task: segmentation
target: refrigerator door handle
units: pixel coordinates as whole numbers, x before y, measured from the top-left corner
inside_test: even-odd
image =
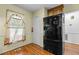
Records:
[[[62,15],[62,23],[65,24],[65,17],[66,16]]]
[[[65,40],[68,40],[68,34],[65,34]]]

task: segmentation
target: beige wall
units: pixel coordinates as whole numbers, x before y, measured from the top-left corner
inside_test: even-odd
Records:
[[[79,4],[65,4],[64,7],[64,11],[65,13],[74,11],[79,10]]]
[[[14,49],[24,45],[28,44],[32,42],[32,35],[31,31],[32,23],[32,13],[31,13],[28,11],[27,11],[15,6],[16,5],[0,5],[0,53],[1,53]],[[25,16],[24,20],[26,25],[26,39],[27,40],[23,41],[17,43],[14,43],[10,45],[5,45],[4,47],[4,40],[5,32],[5,28],[6,14],[6,10],[9,9],[20,13],[24,14],[24,18]]]
[[[40,9],[34,12],[33,13],[28,11],[15,6],[16,5],[0,5],[0,29],[1,27],[0,32],[0,54],[5,52],[19,47],[30,43],[37,43],[33,41],[36,40],[34,41],[38,41],[38,46],[39,44],[42,48],[43,46],[43,33],[44,35],[43,26],[43,18],[47,16],[47,9],[43,8]],[[26,41],[17,42],[10,45],[6,45],[4,46],[5,30],[6,30],[5,26],[6,18],[6,11],[7,9],[11,9],[10,10],[18,12],[24,14],[24,18],[25,16],[24,21],[26,25]],[[36,36],[39,36],[39,39],[35,40],[33,37],[33,35],[34,31],[32,34],[31,29],[32,27],[34,23],[33,24],[34,20],[33,17],[36,17],[34,16],[39,16],[39,20],[40,18],[39,23],[40,27],[38,29],[40,28],[40,31],[38,33],[40,34]],[[32,38],[33,38],[33,39],[32,40]]]

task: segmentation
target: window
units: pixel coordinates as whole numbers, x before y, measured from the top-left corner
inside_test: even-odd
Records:
[[[24,30],[25,32],[25,28],[24,24],[25,26],[23,19],[23,15],[12,11],[7,11],[7,24],[6,22],[7,28],[7,34],[6,32],[7,36],[6,35],[7,39],[6,38],[4,43],[6,44],[11,43],[12,43],[22,40],[26,39],[23,37],[25,37],[25,33]]]

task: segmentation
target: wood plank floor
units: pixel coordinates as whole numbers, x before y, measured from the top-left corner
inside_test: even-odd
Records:
[[[4,55],[52,55],[54,54],[47,52],[49,51],[44,50],[43,48],[38,45],[32,43],[24,46],[11,51],[9,51],[5,53],[1,54]]]
[[[64,50],[64,54],[67,55],[79,55],[79,45],[70,43],[65,43]]]
[[[32,43],[21,47],[14,50],[9,51],[2,54],[3,55],[55,55],[45,50],[41,47],[38,45]],[[64,55],[79,55],[79,45],[75,44],[67,43],[65,43],[64,50]]]

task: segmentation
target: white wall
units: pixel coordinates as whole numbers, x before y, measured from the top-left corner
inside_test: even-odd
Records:
[[[79,11],[72,11],[74,12],[65,13],[65,33],[67,36],[66,40],[64,41],[70,43],[79,44]],[[73,20],[72,17],[72,16],[74,16]]]
[[[46,15],[47,10],[45,8],[41,8],[41,9],[33,13],[33,43],[40,45],[42,48],[43,46],[43,18],[48,15]]]
[[[78,27],[79,23],[79,11],[73,11],[75,12],[70,12],[65,14],[65,29],[66,33],[70,33],[68,34],[72,33],[75,34],[79,34],[79,25]],[[71,18],[74,17],[74,19]]]

